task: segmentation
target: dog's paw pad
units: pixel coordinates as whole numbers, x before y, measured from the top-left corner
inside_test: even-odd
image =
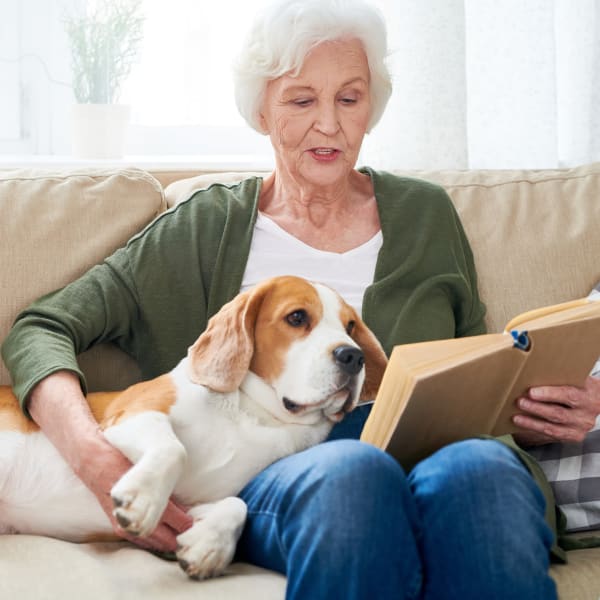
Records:
[[[132,524],[128,517],[118,511],[114,511],[114,515],[116,519],[119,524],[124,530],[128,530],[128,528],[130,528]],[[136,533],[133,531],[131,531],[131,533]]]
[[[183,559],[178,560],[178,561],[181,568],[190,578],[196,580],[200,581],[216,575],[211,575],[207,572],[200,571],[195,565],[190,563]]]
[[[143,493],[134,493],[130,492],[124,493],[113,492],[111,495],[114,507],[113,514],[120,526],[126,531],[131,534],[139,536],[147,536],[156,528],[161,514],[164,507],[160,506],[153,497]]]
[[[111,498],[115,509],[122,508],[127,508],[131,505],[135,498],[135,494],[130,493],[116,492],[114,489],[111,493]]]
[[[126,505],[126,500],[125,502],[124,498],[118,496],[112,495],[111,497],[113,504],[114,508],[119,508]]]
[[[199,581],[220,576],[224,574],[229,562],[225,564],[221,563],[213,563],[209,555],[206,560],[201,561],[200,563],[190,562],[183,559],[178,560],[180,566],[189,578]]]

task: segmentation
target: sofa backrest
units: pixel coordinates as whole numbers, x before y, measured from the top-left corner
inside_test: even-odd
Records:
[[[18,313],[33,300],[70,282],[113,252],[166,208],[162,187],[150,174],[140,170],[105,171],[88,169],[84,172],[72,171],[57,173],[26,170],[8,171],[0,174],[0,280],[1,284],[0,309],[0,342],[4,339]],[[101,346],[81,355],[80,362],[87,378],[90,389],[119,389],[139,378],[139,371],[133,360],[112,346]],[[4,364],[0,362],[0,384],[10,384],[10,379]]]
[[[501,331],[512,317],[526,310],[585,296],[600,279],[600,162],[576,168],[551,170],[394,171],[399,175],[414,177],[437,182],[447,190],[460,215],[474,252],[481,295],[488,308],[486,320],[489,331]],[[165,188],[167,203],[171,206],[188,197],[195,191],[216,182],[234,183],[249,173],[213,173],[174,182]]]

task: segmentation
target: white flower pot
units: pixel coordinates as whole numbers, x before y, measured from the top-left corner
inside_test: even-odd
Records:
[[[130,109],[129,105],[109,104],[74,104],[72,114],[72,151],[74,157],[88,159],[118,159],[123,157],[127,128],[130,117]]]

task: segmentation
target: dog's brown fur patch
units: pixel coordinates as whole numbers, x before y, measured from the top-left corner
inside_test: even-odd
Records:
[[[5,431],[16,431],[24,433],[31,433],[39,430],[38,425],[24,415],[20,407],[17,399],[9,386],[0,386],[0,430]]]
[[[111,394],[100,395],[96,398],[90,397],[90,405],[102,428],[105,429],[135,414],[146,411],[158,411],[164,413],[169,413],[171,406],[176,402],[176,387],[170,374],[166,374],[151,380],[132,385],[124,391],[113,395],[112,399],[107,396]]]

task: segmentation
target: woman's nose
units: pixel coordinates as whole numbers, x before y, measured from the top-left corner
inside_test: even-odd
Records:
[[[338,132],[340,127],[338,111],[336,106],[327,105],[319,105],[314,126],[316,130],[328,136],[331,136]]]

